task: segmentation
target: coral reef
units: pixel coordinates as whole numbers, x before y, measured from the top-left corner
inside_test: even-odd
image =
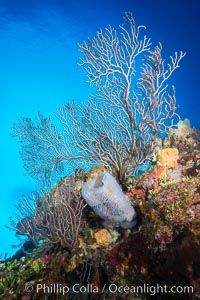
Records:
[[[21,249],[13,258],[0,260],[0,299],[8,299],[95,299],[130,300],[134,299],[147,300],[153,298],[158,299],[186,299],[191,300],[200,297],[200,201],[199,174],[200,158],[199,131],[191,128],[184,137],[181,130],[166,137],[156,150],[156,158],[149,169],[138,178],[129,177],[120,193],[129,198],[129,206],[134,208],[137,214],[137,223],[135,227],[127,229],[122,227],[105,228],[92,206],[86,206],[82,212],[81,230],[77,230],[77,242],[70,248],[67,244],[57,243],[44,243],[43,251],[33,250],[33,244],[28,243],[27,247],[31,246],[32,254],[28,255]],[[80,195],[80,191],[89,184],[95,184],[99,187],[103,181],[103,176],[108,173],[103,166],[95,166],[87,175],[82,171],[77,171],[73,178],[73,191],[70,192]],[[33,224],[41,211],[47,208],[46,194],[35,202],[36,213],[27,219],[21,218],[16,225],[16,233],[26,235],[27,224]],[[51,191],[53,203],[58,204],[57,200],[66,201],[65,197],[59,197],[59,193],[72,179],[65,176]],[[173,287],[179,287],[179,291],[173,293],[167,292]],[[52,287],[51,292],[43,292],[46,287]],[[65,295],[61,287],[65,286]],[[183,287],[190,287],[184,292]],[[36,289],[37,283],[41,289]],[[26,290],[32,285],[32,290]],[[160,290],[155,290],[158,285]],[[36,230],[35,236],[39,235]]]

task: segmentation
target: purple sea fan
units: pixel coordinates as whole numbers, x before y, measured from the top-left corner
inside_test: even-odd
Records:
[[[125,228],[129,228],[135,225],[136,213],[130,202],[128,198],[123,192],[121,188],[114,177],[108,173],[109,172],[104,171],[94,178],[87,183],[83,184],[81,192],[83,197],[87,203],[95,212],[99,216],[103,219],[107,225],[114,226],[120,226]]]

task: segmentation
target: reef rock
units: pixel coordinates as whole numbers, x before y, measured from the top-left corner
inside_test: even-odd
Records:
[[[134,227],[135,223],[136,213],[129,200],[127,196],[123,192],[121,188],[117,182],[115,178],[106,171],[103,171],[89,181],[83,184],[81,192],[83,197],[87,203],[95,212],[99,216],[105,221],[105,225],[108,227],[120,226],[126,228]]]

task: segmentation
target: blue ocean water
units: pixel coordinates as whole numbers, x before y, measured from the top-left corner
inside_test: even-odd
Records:
[[[38,111],[48,117],[54,113],[57,105],[65,103],[69,99],[78,101],[87,100],[91,91],[89,85],[86,81],[86,75],[83,69],[77,66],[78,56],[79,56],[77,44],[88,37],[93,37],[98,29],[110,24],[116,27],[122,23],[122,17],[125,11],[132,11],[137,24],[147,25],[147,34],[155,45],[160,41],[163,45],[163,55],[167,58],[176,51],[184,50],[188,53],[181,63],[181,68],[172,76],[171,83],[175,84],[179,112],[182,118],[189,118],[193,127],[199,128],[199,116],[198,83],[200,63],[198,57],[200,50],[198,38],[200,32],[199,19],[197,14],[200,4],[193,0],[188,5],[188,1],[175,2],[171,0],[163,2],[156,0],[151,1],[145,0],[124,0],[116,1],[110,0],[97,2],[91,1],[78,1],[71,3],[67,1],[16,1],[7,0],[0,2],[0,38],[1,42],[0,53],[0,96],[1,101],[0,120],[1,153],[2,161],[1,165],[0,212],[0,253],[11,255],[16,251],[10,246],[18,243],[14,233],[5,229],[4,225],[9,223],[8,216],[13,216],[16,211],[15,207],[22,195],[29,193],[37,188],[31,178],[24,176],[23,164],[19,155],[19,146],[16,140],[10,137],[12,124],[22,117],[36,117]]]

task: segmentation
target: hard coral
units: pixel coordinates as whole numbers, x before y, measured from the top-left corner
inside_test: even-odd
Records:
[[[160,157],[160,161],[161,165],[162,165],[168,168],[168,169],[173,168],[175,168],[177,165],[177,161],[179,157],[179,154],[178,149],[174,148],[164,148],[166,149],[161,149],[159,153]]]
[[[111,236],[109,232],[107,231],[109,230],[103,229],[100,230],[96,232],[95,233],[94,235],[96,240],[96,244],[99,246],[103,246],[105,247],[109,245],[111,241]]]

